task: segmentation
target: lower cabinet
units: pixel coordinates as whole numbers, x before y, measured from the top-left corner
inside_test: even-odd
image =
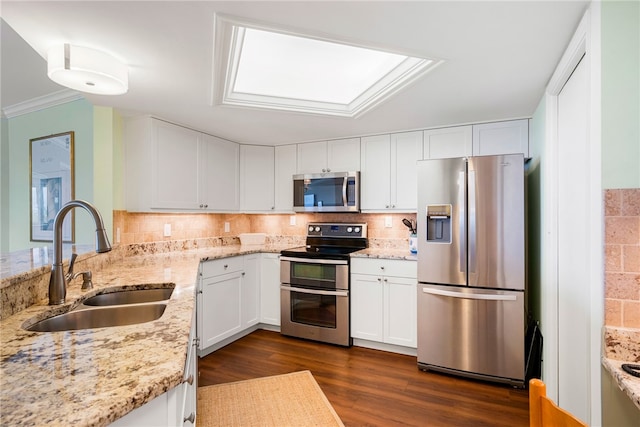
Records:
[[[201,277],[199,286],[197,312],[198,312],[199,346],[200,352],[259,323],[260,319],[260,294],[261,254],[252,254],[202,262],[200,268]]]
[[[127,427],[150,426],[164,427],[195,426],[197,401],[197,342],[196,313],[194,310],[182,383],[176,387],[163,394],[112,423],[112,427]]]
[[[351,262],[351,337],[413,348],[417,348],[417,334],[416,330],[417,322],[416,312],[417,266],[415,261],[379,259],[353,258]]]
[[[280,326],[280,255],[273,253],[263,253],[262,256],[260,280],[260,322],[267,325]]]

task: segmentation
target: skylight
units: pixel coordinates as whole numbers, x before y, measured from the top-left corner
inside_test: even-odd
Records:
[[[214,81],[214,101],[221,104],[353,117],[358,115],[377,105],[437,65],[440,61],[427,58],[420,58],[303,35],[279,31],[222,19],[217,22],[216,47],[216,61],[223,62],[215,67],[219,72]],[[220,77],[224,72],[224,82]],[[221,40],[226,40],[226,47]]]

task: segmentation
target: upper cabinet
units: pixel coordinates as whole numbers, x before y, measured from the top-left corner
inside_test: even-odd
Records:
[[[307,143],[302,143],[297,145],[297,173],[301,174],[306,173],[318,173],[335,172],[360,171],[360,138],[345,139]]]
[[[138,117],[126,121],[124,130],[126,191],[126,207],[128,211],[185,210],[229,211],[237,210],[239,206],[238,165],[239,145],[150,117]]]
[[[206,203],[209,210],[224,211],[238,211],[240,196],[238,183],[239,169],[239,144],[208,135],[202,135],[203,141],[204,152],[201,158],[201,170],[206,171],[202,176],[202,189],[203,199]]]
[[[525,158],[529,157],[529,132],[528,119],[516,120],[473,125],[473,155],[481,156],[485,155],[514,154],[523,153]]]
[[[425,130],[424,135],[424,159],[430,159],[510,154],[522,153],[525,157],[529,157],[529,138],[528,119],[515,120],[499,122]]]
[[[241,145],[240,152],[240,187],[241,201],[240,210],[247,212],[271,212],[275,210],[274,197],[274,178],[275,174],[274,163],[274,147],[270,146]]]
[[[424,144],[424,159],[439,159],[446,158],[467,157],[472,155],[472,126],[459,126],[426,130],[423,132]]]
[[[423,137],[422,132],[408,132],[388,135],[380,135],[362,138],[361,151],[361,209],[371,211],[391,210],[402,211],[414,211],[417,207],[417,181],[416,162],[422,159],[423,153]]]
[[[279,212],[293,212],[293,177],[297,172],[297,149],[296,145],[283,145],[275,147],[275,198],[275,210]]]

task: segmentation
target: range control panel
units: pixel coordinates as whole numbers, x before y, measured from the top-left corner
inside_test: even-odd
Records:
[[[332,237],[367,238],[367,223],[309,223],[307,227],[307,237]]]

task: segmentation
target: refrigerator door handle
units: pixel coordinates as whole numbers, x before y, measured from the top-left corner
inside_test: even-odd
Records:
[[[467,249],[466,244],[466,209],[465,190],[466,180],[465,171],[460,171],[458,179],[458,195],[459,217],[459,263],[460,267],[459,271],[466,274],[467,270],[466,253]]]
[[[465,293],[453,291],[442,290],[440,289],[422,288],[423,293],[435,295],[444,296],[463,299],[482,300],[503,301],[516,301],[517,297],[513,294],[477,294]]]
[[[476,273],[476,247],[477,239],[476,232],[477,228],[476,213],[476,174],[475,170],[469,170],[468,175],[468,222],[469,226],[467,239],[469,248],[469,273]],[[468,281],[471,285],[471,280]]]

